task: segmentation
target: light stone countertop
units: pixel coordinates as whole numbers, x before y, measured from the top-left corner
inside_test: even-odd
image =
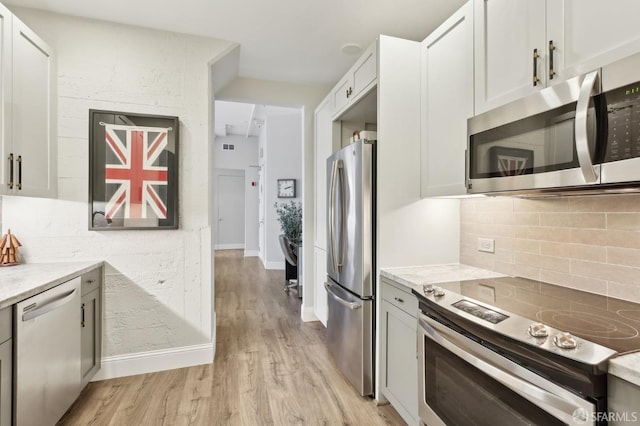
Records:
[[[43,263],[22,264],[8,267],[0,267],[0,309],[14,304],[27,298],[63,283],[72,278],[80,275],[103,265],[103,261],[89,261],[85,262],[73,262]]]
[[[411,289],[422,291],[423,285],[446,282],[488,278],[504,277],[505,275],[495,272],[482,269],[461,264],[441,264],[437,265],[431,265],[407,267],[385,268],[381,268],[380,276],[390,279]]]
[[[636,352],[634,353],[626,354],[610,360],[608,370],[610,374],[623,379],[637,386],[640,386],[640,352]]]

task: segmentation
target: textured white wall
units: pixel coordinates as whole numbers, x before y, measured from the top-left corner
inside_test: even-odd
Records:
[[[57,51],[58,61],[59,200],[6,197],[3,201],[3,228],[11,227],[20,237],[26,262],[37,262],[106,259],[104,355],[110,356],[212,343],[212,321],[211,232],[209,222],[209,104],[209,61],[231,46],[226,42],[81,19],[15,7],[15,13],[51,45]],[[88,164],[88,112],[89,108],[180,116],[180,230],[87,232]]]

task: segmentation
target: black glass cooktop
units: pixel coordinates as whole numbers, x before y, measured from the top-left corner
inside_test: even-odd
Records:
[[[640,304],[532,280],[515,277],[503,277],[501,278],[473,280],[436,284],[444,289],[479,301],[487,308],[496,307],[510,313],[530,319],[534,322],[540,322],[556,329],[569,332],[574,335],[622,353],[640,350]]]

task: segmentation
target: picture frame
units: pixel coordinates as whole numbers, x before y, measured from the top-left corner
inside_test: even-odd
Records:
[[[134,230],[175,229],[179,227],[178,167],[179,163],[179,117],[89,109],[89,173],[88,224],[89,230]]]
[[[296,179],[289,178],[287,179],[277,179],[277,198],[296,198]]]
[[[534,161],[534,152],[531,150],[498,146],[493,146],[489,150],[491,177],[502,177],[529,174],[533,173]]]

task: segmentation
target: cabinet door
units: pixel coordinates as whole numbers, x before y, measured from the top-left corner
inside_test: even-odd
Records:
[[[84,387],[95,374],[100,367],[101,353],[101,315],[100,290],[98,289],[81,297],[81,368],[82,386]]]
[[[315,223],[314,242],[315,246],[326,250],[327,246],[327,235],[326,222],[327,206],[326,208],[327,191],[326,160],[333,153],[332,144],[333,131],[332,112],[330,99],[326,98],[315,111],[315,168],[314,172],[315,182],[315,212],[314,219]]]
[[[314,314],[322,323],[325,327],[327,326],[328,308],[327,293],[324,284],[327,278],[326,263],[327,254],[325,250],[320,249],[316,247],[314,250],[314,279],[315,283],[314,306]]]
[[[478,114],[531,93],[543,87],[546,81],[545,74],[546,47],[545,40],[545,0],[474,0],[475,46],[475,113]],[[539,55],[535,72],[541,81],[535,86],[533,85],[534,63],[533,52],[536,48]]]
[[[554,67],[557,73],[558,80],[563,80],[613,62],[640,51],[640,34],[636,17],[640,11],[640,3],[636,0],[618,0],[608,3],[605,8],[600,0],[547,0],[547,42],[552,39],[556,48],[554,55]]]
[[[384,395],[408,424],[418,424],[418,376],[417,353],[417,319],[404,312],[387,301],[382,300],[382,319],[381,374],[381,384]]]
[[[376,59],[377,43],[373,43],[358,60],[353,68],[352,86],[353,92],[349,97],[350,101],[354,99],[364,91],[377,77],[377,61]]]
[[[13,187],[12,182],[10,157],[12,153],[11,130],[11,81],[12,71],[11,62],[12,14],[6,7],[0,4],[0,194],[7,194]]]
[[[465,154],[467,142],[467,121],[473,114],[473,9],[471,3],[467,3],[422,42],[422,108],[425,112],[422,117],[422,137],[421,162],[422,196],[449,196],[466,194],[465,177]]]
[[[12,340],[10,339],[0,345],[0,426],[11,426],[12,422],[12,348]]]
[[[349,97],[352,92],[352,82],[351,78],[348,73],[334,88],[331,93],[333,106],[333,111],[338,112],[345,108],[349,101]]]
[[[13,80],[12,138],[18,178],[18,194],[31,196],[56,197],[56,168],[57,160],[56,141],[54,132],[55,116],[53,109],[55,104],[54,81],[54,59],[52,49],[18,19],[13,17]]]

